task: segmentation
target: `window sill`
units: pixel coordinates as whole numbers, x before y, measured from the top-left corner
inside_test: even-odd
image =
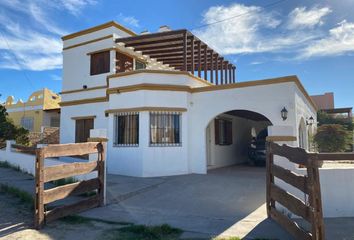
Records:
[[[149,147],[182,147],[182,144],[180,143],[159,143],[161,144],[157,143],[151,143],[150,142]]]
[[[108,72],[104,72],[95,74],[91,74],[88,76],[96,76],[104,74],[109,74],[110,72],[109,70]]]
[[[114,144],[113,147],[139,147],[139,144]]]

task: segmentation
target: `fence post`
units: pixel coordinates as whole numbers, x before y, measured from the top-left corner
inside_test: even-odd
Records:
[[[44,164],[44,150],[42,149],[37,149],[36,152],[35,173],[35,195],[36,193],[35,200],[35,228],[38,229],[42,228],[42,227],[44,223],[44,206],[43,202],[44,182],[44,176],[43,172]]]
[[[270,211],[272,207],[275,208],[275,201],[271,199],[270,188],[272,183],[273,185],[274,183],[274,177],[271,173],[271,166],[273,165],[274,161],[274,156],[272,152],[271,146],[271,142],[267,141],[266,146],[267,147],[266,150],[266,196],[267,214],[269,218],[270,216]]]
[[[93,138],[89,138],[88,141],[91,142],[99,142],[98,151],[98,161],[97,159],[98,167],[98,177],[100,184],[98,191],[100,206],[104,206],[106,203],[106,163],[107,147],[107,143],[108,139],[106,138],[99,137],[95,137]]]
[[[307,172],[309,180],[308,187],[310,188],[309,199],[310,206],[312,209],[312,235],[314,240],[324,240],[325,238],[324,226],[322,208],[321,194],[320,185],[320,180],[317,157],[308,157],[307,162]]]
[[[105,165],[106,157],[107,143],[103,141],[100,144],[102,145],[102,149],[99,154],[100,154],[99,161],[99,168],[98,175],[100,182],[99,194],[100,198],[100,206],[104,206],[106,203],[106,163]]]

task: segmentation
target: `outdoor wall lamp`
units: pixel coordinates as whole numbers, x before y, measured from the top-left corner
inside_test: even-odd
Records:
[[[287,118],[288,116],[288,111],[284,106],[283,109],[281,111],[281,116],[284,122]]]
[[[312,126],[314,122],[314,119],[311,115],[306,121],[306,125],[308,126]]]

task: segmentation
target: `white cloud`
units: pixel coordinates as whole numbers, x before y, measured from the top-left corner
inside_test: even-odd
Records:
[[[341,22],[337,26],[329,30],[329,34],[322,39],[312,42],[308,47],[304,48],[302,52],[299,56],[301,58],[307,58],[317,56],[325,56],[338,55],[342,55],[349,52],[354,52],[354,22],[348,22],[345,20]]]
[[[81,12],[82,8],[88,5],[95,5],[97,2],[94,0],[60,0],[61,3],[71,14],[75,15],[79,15]]]
[[[34,3],[30,3],[29,6],[29,12],[31,15],[37,22],[39,24],[50,32],[54,34],[60,35],[64,35],[68,34],[68,32],[64,30],[59,28],[53,24],[49,18],[48,18],[40,7]]]
[[[121,21],[130,26],[135,27],[140,27],[139,20],[137,19],[133,16],[126,16],[121,13],[116,17],[120,20],[118,21]]]
[[[0,68],[4,68],[41,71],[41,70],[56,69],[62,67],[61,58],[62,44],[60,38],[46,34],[44,34],[34,30],[24,28],[3,15],[0,18],[0,24],[6,31],[2,32],[0,36],[0,48],[1,52],[0,59]]]
[[[40,0],[36,1],[22,0],[0,0],[0,28],[2,28],[0,39],[0,68],[4,68],[22,70],[29,70],[40,71],[44,70],[57,69],[62,67],[62,43],[60,37],[68,32],[54,24],[50,15],[53,11],[65,10],[74,15],[78,15],[85,6],[95,4],[97,1],[89,0],[64,0],[52,1]]]
[[[201,39],[207,42],[217,50],[222,53],[226,54],[245,53],[261,52],[270,50],[269,46],[265,46],[261,41],[259,41],[261,29],[266,29],[268,30],[277,28],[281,22],[281,20],[277,19],[274,13],[264,11],[263,8],[255,6],[246,6],[242,4],[233,4],[227,7],[223,6],[215,6],[208,9],[203,15],[203,23],[209,24],[226,19],[232,18],[232,19],[208,26],[200,30],[195,31],[196,35],[200,36]],[[231,17],[240,15],[239,17],[233,18]]]
[[[288,27],[289,29],[308,28],[313,28],[316,26],[320,26],[324,23],[323,18],[324,17],[332,12],[332,10],[328,7],[318,8],[320,7],[314,7],[308,10],[307,9],[306,7],[298,7],[291,11],[289,15]]]
[[[316,6],[308,9],[305,7],[298,7],[286,15],[270,11],[258,6],[246,6],[242,4],[233,4],[229,6],[218,6],[210,7],[203,15],[203,23],[210,25],[193,32],[221,54],[243,54],[266,53],[276,53],[272,59],[302,60],[317,56],[330,56],[347,54],[354,52],[354,22],[343,21],[334,28],[327,30],[324,24],[324,17],[332,12],[331,8],[325,7],[320,8]],[[257,61],[250,64],[258,64]]]
[[[240,4],[234,4],[227,7],[223,6],[210,7],[203,15],[203,22],[210,25],[195,32],[201,39],[205,41],[219,52],[223,54],[246,54],[267,52],[290,51],[294,51],[308,42],[319,37],[320,33],[315,31],[311,32],[305,31],[289,31],[284,27],[285,23],[281,19],[278,13],[269,11],[261,7],[253,6],[247,6]],[[215,24],[211,24],[219,21],[223,21]],[[222,20],[230,19],[226,21]]]

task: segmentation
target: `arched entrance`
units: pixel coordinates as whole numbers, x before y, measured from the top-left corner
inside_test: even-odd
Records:
[[[255,165],[265,165],[265,142],[268,135],[268,126],[272,126],[272,123],[268,118],[261,114],[253,111],[245,110],[232,110],[217,115],[209,122],[206,128],[206,164],[208,170],[223,167],[240,164]]]

